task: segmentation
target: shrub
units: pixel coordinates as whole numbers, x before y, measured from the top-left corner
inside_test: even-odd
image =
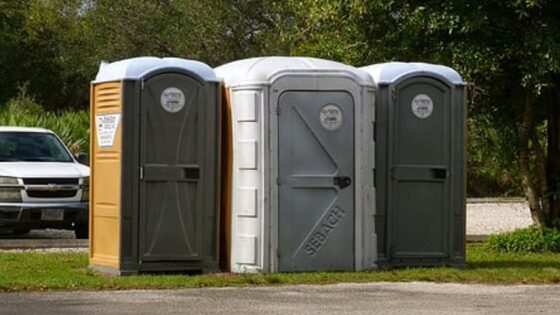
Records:
[[[83,152],[87,152],[89,145],[89,113],[86,111],[73,111],[51,112],[44,111],[40,105],[35,102],[35,100],[24,92],[20,92],[18,96],[10,100],[5,106],[0,109],[0,125],[7,126],[41,127],[54,131],[68,147],[72,153]]]
[[[560,230],[553,228],[547,228],[531,226],[531,227],[521,229],[517,229],[511,232],[497,234],[489,236],[485,243],[486,248],[491,250],[505,252],[530,252],[534,253],[539,252],[560,252]]]

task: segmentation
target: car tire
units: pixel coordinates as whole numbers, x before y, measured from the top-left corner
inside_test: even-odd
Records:
[[[89,229],[87,224],[77,224],[74,229],[74,231],[76,239],[87,239],[89,236]]]
[[[29,233],[31,229],[29,228],[17,228],[12,230],[13,234],[24,235]]]

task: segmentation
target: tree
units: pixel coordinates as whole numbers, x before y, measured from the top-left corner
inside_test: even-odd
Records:
[[[297,25],[294,33],[305,34],[304,39],[299,38],[295,50],[332,57],[362,65],[393,60],[413,60],[447,64],[457,69],[468,83],[470,116],[492,122],[499,137],[500,150],[505,161],[517,161],[519,172],[534,222],[540,225],[553,226],[560,218],[560,45],[560,7],[556,1],[534,0],[485,1],[481,0],[443,2],[439,1],[410,1],[322,0],[319,7],[313,7],[314,0],[292,1],[291,5],[312,9],[296,11],[305,17],[295,18],[307,23]],[[329,47],[340,47],[337,57],[323,51],[324,46],[329,51],[338,51]],[[353,53],[345,49],[360,50]]]
[[[23,9],[26,5],[26,1],[20,1],[0,0],[0,104],[8,100],[15,93],[19,79],[18,71],[17,70],[22,51],[21,34],[19,30],[22,29],[24,20]]]
[[[88,107],[88,84],[94,77],[102,60],[113,61],[139,56],[180,57],[204,61],[214,67],[232,60],[266,54],[281,54],[287,51],[281,49],[275,30],[281,1],[245,0],[219,0],[208,6],[208,1],[198,0],[185,1],[167,0],[30,0],[16,1],[0,0],[0,24],[2,28],[0,38],[5,45],[0,46],[0,65],[5,74],[0,79],[0,102],[4,102],[17,94],[18,86],[27,86],[29,93],[48,109],[56,109],[68,107]]]
[[[30,0],[16,1],[0,0],[0,19],[2,46],[0,46],[0,67],[2,71],[0,78],[0,102],[4,102],[17,95],[19,89],[23,86],[27,87],[27,92],[51,110],[78,105],[84,106],[84,97],[87,93],[87,83],[81,86],[79,82],[88,81],[79,71],[82,58],[85,54],[79,54],[86,39],[79,36],[79,29],[81,18],[81,6],[88,0]],[[85,86],[85,92],[79,90]]]

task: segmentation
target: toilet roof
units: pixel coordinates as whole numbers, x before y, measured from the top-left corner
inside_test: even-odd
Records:
[[[100,66],[98,73],[94,82],[103,82],[127,79],[138,79],[155,70],[167,68],[173,68],[184,69],[197,75],[204,80],[209,81],[218,81],[212,68],[204,63],[197,61],[178,58],[137,57],[118,61],[111,63],[103,62]]]
[[[456,85],[464,84],[464,83],[460,75],[453,69],[447,66],[415,62],[411,63],[399,62],[390,62],[386,63],[382,63],[359,68],[365,71],[371,75],[376,84],[387,84],[392,83],[404,76],[415,73],[416,74],[434,74],[439,76]]]
[[[373,85],[373,83],[367,74],[354,67],[333,61],[307,57],[258,57],[235,61],[215,68],[216,75],[224,80],[225,84],[229,86],[236,85],[261,84],[269,84],[279,75],[283,73],[295,73],[299,72],[307,74],[314,73],[319,77],[324,73],[341,73],[352,76],[358,83],[366,85]]]

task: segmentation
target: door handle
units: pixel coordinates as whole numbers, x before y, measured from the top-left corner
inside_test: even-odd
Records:
[[[350,177],[346,176],[335,176],[337,177],[333,177],[333,184],[337,186],[341,189],[343,189],[348,186],[351,185],[352,181]]]
[[[168,165],[146,164],[140,167],[140,179],[144,180],[153,181],[189,181],[196,180],[200,178],[200,171],[199,166],[195,165]]]
[[[183,170],[183,174],[182,174],[184,179],[199,179],[200,177],[200,171],[198,167],[184,167]]]
[[[436,179],[446,179],[447,177],[447,169],[441,168],[434,168],[430,169],[432,177]]]

